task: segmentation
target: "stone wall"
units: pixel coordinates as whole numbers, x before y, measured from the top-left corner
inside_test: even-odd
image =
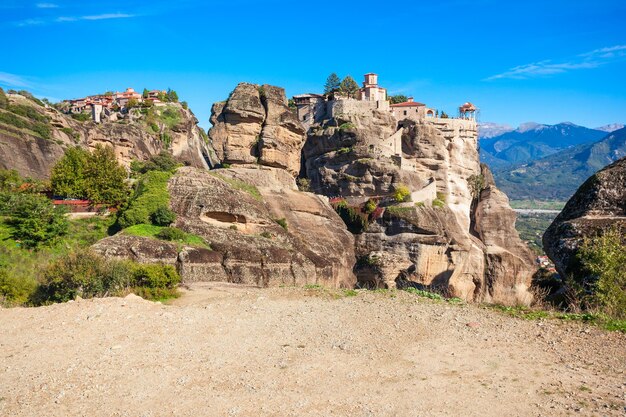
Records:
[[[372,112],[375,110],[389,110],[389,101],[368,101],[352,99],[341,99],[339,100],[334,100],[327,103],[327,112],[329,118],[345,116],[352,116],[363,117],[372,116]]]

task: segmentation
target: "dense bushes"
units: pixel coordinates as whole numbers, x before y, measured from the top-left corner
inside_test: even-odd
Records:
[[[626,239],[620,229],[614,228],[607,231],[601,236],[585,239],[578,254],[579,259],[585,273],[592,277],[593,281],[588,288],[583,288],[579,296],[586,305],[593,309],[598,309],[609,316],[619,319],[626,319],[626,269]]]
[[[9,306],[26,304],[37,287],[37,282],[33,279],[24,279],[23,277],[14,275],[0,266],[0,305],[4,304]]]
[[[158,294],[159,298],[176,295],[175,287],[180,282],[180,278],[174,267],[170,265],[155,264],[145,265],[126,260],[108,260],[87,250],[80,250],[69,254],[50,264],[44,272],[41,284],[34,298],[35,304],[43,304],[51,302],[64,302],[78,297],[87,298],[121,295],[127,292],[136,292],[141,295],[152,294]]]
[[[122,228],[124,228],[139,224],[148,224],[152,222],[152,217],[158,212],[165,213],[164,208],[168,210],[169,200],[169,194],[167,190],[167,184],[172,172],[150,171],[140,177],[137,186],[125,209],[121,211],[118,217],[118,225]],[[158,220],[164,220],[159,215]]]
[[[144,162],[135,160],[131,164],[131,171],[135,174],[144,174],[147,172],[152,171],[175,172],[180,165],[173,157],[172,154],[166,151],[161,151],[158,155],[152,156],[149,160]]]
[[[53,167],[51,175],[51,184],[52,190],[55,195],[71,198],[87,199],[97,204],[103,203],[115,206],[122,204],[128,196],[127,174],[125,168],[118,163],[113,148],[97,146],[93,152],[77,147],[67,149],[64,155]]]

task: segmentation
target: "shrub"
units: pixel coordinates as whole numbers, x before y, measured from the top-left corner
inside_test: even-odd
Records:
[[[481,193],[485,187],[485,177],[481,174],[479,175],[471,175],[467,180],[468,184],[471,194],[474,199],[478,199]]]
[[[261,235],[259,236],[270,239],[271,237],[272,239],[272,234],[269,232],[265,231],[259,234]]]
[[[67,233],[69,225],[63,209],[54,207],[52,203],[44,196],[37,194],[22,193],[14,195],[10,207],[4,207],[10,216],[8,222],[13,228],[13,238],[20,241],[26,248],[37,248],[42,244],[46,244]]]
[[[164,206],[160,206],[152,213],[150,217],[152,224],[159,226],[168,226],[176,220],[176,214],[169,208]]]
[[[88,250],[79,250],[60,258],[51,264],[44,270],[42,283],[39,292],[38,298],[39,303],[52,302],[66,302],[79,296],[83,298],[101,297],[119,292],[131,284],[131,264],[117,261],[107,262],[103,258]]]
[[[626,318],[626,273],[623,268],[626,263],[626,240],[622,232],[617,228],[611,228],[600,236],[592,238],[586,238],[580,248],[578,256],[585,272],[589,274],[594,281],[591,286],[591,292],[588,302],[591,306],[595,305],[608,315],[615,318],[622,319]]]
[[[24,180],[19,174],[16,170],[12,170],[0,169],[0,192],[4,191],[11,192],[18,190],[18,188],[24,184]]]
[[[396,201],[396,202],[400,203],[401,202],[407,201],[410,195],[410,191],[408,187],[407,186],[402,184],[397,184],[395,188],[393,196]]]
[[[13,275],[0,267],[0,305],[4,304],[8,306],[18,305],[22,305],[26,303],[37,288],[37,283],[35,279],[27,279]]]
[[[445,207],[445,202],[439,199],[434,199],[432,202],[432,207],[438,208],[442,208]]]
[[[307,178],[298,178],[296,182],[297,182],[298,189],[301,191],[308,192],[310,191],[310,185],[311,183],[309,179]]]
[[[53,302],[65,302],[77,297],[88,298],[120,295],[130,290],[139,294],[148,296],[157,295],[159,299],[165,294],[174,295],[172,290],[180,282],[180,278],[174,267],[170,265],[154,264],[139,264],[126,260],[108,260],[88,250],[80,250],[64,256],[51,263],[43,272],[43,278],[35,299],[35,303],[42,304]]]
[[[155,264],[139,264],[134,267],[133,276],[133,286],[152,288],[174,288],[180,281],[180,277],[173,265]]]
[[[91,115],[87,113],[74,113],[70,116],[74,119],[81,122],[85,122],[91,120]]]
[[[274,219],[275,222],[280,225],[283,229],[287,230],[288,226],[287,224],[287,220],[285,218],[282,218],[278,219]]]
[[[374,212],[378,206],[377,202],[375,200],[371,199],[370,199],[365,203],[364,208],[364,212],[368,214],[370,214]]]
[[[345,201],[340,201],[335,207],[335,209],[346,225],[349,231],[354,234],[359,234],[363,232],[367,227],[368,223],[367,219],[363,217],[353,208],[349,207]]]
[[[155,235],[160,239],[171,241],[181,241],[185,239],[186,233],[181,230],[177,228],[171,227],[165,227],[159,232]]]
[[[175,172],[180,165],[174,158],[170,152],[165,151],[161,151],[158,155],[152,156],[149,160],[144,162],[138,161],[132,161],[131,166],[131,170],[136,173],[143,174],[150,171]]]

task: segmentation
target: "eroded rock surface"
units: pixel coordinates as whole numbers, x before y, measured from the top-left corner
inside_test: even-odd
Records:
[[[529,289],[534,268],[531,252],[521,241],[514,227],[515,215],[509,206],[507,197],[496,188],[490,172],[479,164],[475,121],[432,118],[419,121],[405,121],[400,125],[388,111],[373,110],[364,114],[340,114],[310,128],[303,153],[312,190],[330,197],[344,198],[348,204],[357,210],[369,199],[375,199],[381,209],[372,215],[364,230],[356,235],[356,253],[358,261],[355,269],[360,285],[379,287],[414,286],[441,291],[467,300],[500,302],[510,304],[529,303],[532,298]],[[412,201],[399,204],[393,200],[393,192],[403,185],[411,192]],[[474,177],[482,179],[479,195],[473,195],[470,183]]]
[[[24,97],[12,93],[8,98],[12,103],[31,107],[49,120],[47,124],[50,128],[50,139],[45,139],[24,129],[19,129],[0,122],[0,168],[17,170],[21,175],[36,178],[47,178],[56,162],[61,158],[68,147],[79,146],[92,149],[99,144],[112,146],[120,163],[129,167],[132,160],[145,160],[168,148],[178,160],[186,165],[205,168],[217,163],[217,158],[206,136],[197,125],[198,121],[190,110],[184,108],[178,103],[168,105],[180,114],[180,123],[173,127],[169,144],[163,141],[159,132],[148,129],[138,108],[126,114],[115,113],[103,118],[99,125],[91,121],[80,122],[50,107],[43,107]],[[163,128],[156,123],[156,128]]]
[[[626,232],[626,158],[623,158],[599,171],[588,179],[569,200],[561,212],[545,232],[543,238],[544,249],[546,253],[554,263],[559,273],[564,277],[572,276],[577,279],[584,279],[582,272],[577,266],[576,257],[580,245],[585,237],[593,237],[601,234],[609,228],[615,227]]]
[[[170,181],[171,207],[177,214],[176,227],[204,238],[212,250],[187,247],[175,252],[175,245],[151,239],[133,238],[119,234],[101,241],[93,248],[106,256],[130,258],[145,262],[162,257],[168,262],[178,264],[184,282],[201,281],[221,281],[262,286],[318,284],[330,287],[353,287],[356,281],[352,269],[354,262],[354,239],[338,216],[323,196],[297,191],[293,177],[284,170],[264,167],[214,170],[210,172],[187,167],[180,169]]]
[[[219,157],[223,162],[230,164],[258,164],[286,169],[294,176],[300,172],[300,152],[305,140],[304,129],[288,105],[284,89],[275,86],[240,83],[231,94],[226,102],[215,103],[212,108],[211,122],[213,126],[208,133]]]

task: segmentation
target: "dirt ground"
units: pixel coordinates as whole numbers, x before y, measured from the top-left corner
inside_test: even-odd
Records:
[[[478,306],[435,302],[404,292],[363,292],[347,297],[317,289],[276,288],[260,289],[223,284],[197,284],[170,305],[149,302],[136,297],[84,300],[38,308],[0,309],[0,416],[483,416],[626,415],[626,335],[576,323],[519,320]]]

